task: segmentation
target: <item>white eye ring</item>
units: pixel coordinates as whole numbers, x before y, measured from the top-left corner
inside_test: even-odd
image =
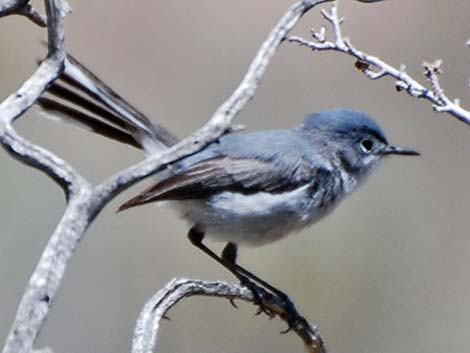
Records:
[[[372,151],[374,144],[372,140],[368,139],[363,139],[362,141],[361,139],[360,146],[364,153],[369,153]]]

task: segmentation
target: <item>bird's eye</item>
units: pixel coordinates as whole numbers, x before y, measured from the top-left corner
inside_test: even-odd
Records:
[[[372,150],[374,145],[372,140],[368,139],[362,139],[360,143],[361,149],[366,153],[370,153]]]

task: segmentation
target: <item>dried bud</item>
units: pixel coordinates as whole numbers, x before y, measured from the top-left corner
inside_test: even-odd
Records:
[[[442,74],[442,70],[441,67],[443,62],[441,59],[437,59],[432,63],[427,62],[423,62],[423,66],[425,70],[425,74],[433,73],[434,74]]]
[[[399,92],[403,91],[406,87],[405,88],[405,83],[401,81],[397,81],[395,84],[395,88],[397,92]]]
[[[355,68],[363,72],[364,72],[370,68],[370,64],[367,62],[361,60],[357,60],[355,63]]]

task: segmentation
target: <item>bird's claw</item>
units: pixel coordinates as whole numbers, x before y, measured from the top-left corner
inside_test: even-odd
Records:
[[[293,325],[289,322],[288,323],[288,327],[284,330],[280,331],[280,334],[286,334],[292,330],[293,329]]]
[[[259,315],[262,313],[266,314],[269,318],[273,318],[276,314],[274,311],[267,307],[265,303],[271,298],[272,294],[248,279],[249,278],[242,278],[241,284],[249,289],[252,293],[254,298],[253,303],[258,306],[258,308],[254,315]]]
[[[240,308],[236,305],[235,300],[234,298],[230,298],[229,301],[232,306],[237,309]]]
[[[259,305],[258,306],[257,310],[254,315],[258,316],[259,315],[262,313],[266,314],[270,320],[271,319],[274,318],[276,314],[274,311],[268,308],[261,302],[256,303],[255,301],[255,305]]]
[[[294,309],[293,311],[286,311],[287,317],[283,317],[286,322],[288,326],[285,330],[281,331],[280,334],[285,334],[289,332],[299,325],[303,323],[301,322],[306,320]]]
[[[253,295],[253,302],[258,308],[254,315],[266,314],[271,319],[279,314],[288,324],[288,328],[280,332],[281,334],[285,334],[291,331],[303,318],[298,312],[293,303],[287,295],[280,291],[271,292],[260,286],[246,277],[241,277],[241,284],[250,290]],[[269,307],[270,304],[280,308],[279,312]]]

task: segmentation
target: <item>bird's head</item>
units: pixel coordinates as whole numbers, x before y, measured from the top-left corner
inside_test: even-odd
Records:
[[[389,144],[382,129],[375,121],[366,115],[356,111],[345,109],[333,109],[318,112],[308,116],[304,121],[297,129],[307,136],[308,140],[313,144],[314,148],[319,150],[321,154],[327,158],[335,160],[339,166],[349,174],[358,178],[360,178],[370,173],[384,157],[392,155],[398,155],[415,156],[420,154],[411,149]]]

